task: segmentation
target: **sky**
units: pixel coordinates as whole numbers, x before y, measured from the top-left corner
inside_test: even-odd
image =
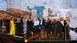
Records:
[[[71,1],[72,7],[73,8],[77,8],[77,0],[73,0]]]
[[[68,5],[66,1],[68,0],[62,1],[64,0],[51,0],[53,1],[49,0],[29,0],[31,1],[26,1],[27,5],[32,6],[36,5],[39,6],[46,5],[43,3],[48,3],[46,4],[50,7],[62,8],[67,7],[68,9]],[[70,4],[71,4],[71,3],[70,2]],[[66,6],[66,4],[67,4],[67,5]]]
[[[0,10],[5,10],[6,8],[6,2],[5,2],[2,0],[0,0]]]
[[[72,8],[77,8],[77,0],[51,0],[53,1],[49,0],[14,0],[14,2],[10,2],[8,3],[9,7],[14,8],[18,8],[22,10],[26,10],[26,6],[36,6],[34,5],[39,6],[43,6],[43,5],[47,4],[48,6],[54,8],[54,7],[57,8],[70,8],[70,5],[72,5]],[[4,0],[0,0],[0,10],[5,10],[7,7],[7,5],[5,1]],[[9,1],[10,0],[8,0],[8,1]],[[71,1],[71,2],[70,3],[70,1]],[[45,3],[45,4],[44,4],[44,3]]]

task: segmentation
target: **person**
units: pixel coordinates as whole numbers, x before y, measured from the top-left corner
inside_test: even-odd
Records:
[[[10,35],[15,35],[15,26],[14,19],[13,17],[10,21]]]
[[[50,20],[49,22],[48,18],[45,19],[45,25],[44,23],[45,29],[45,37],[49,38],[50,30]]]
[[[66,18],[70,18],[71,15],[72,14],[67,12],[66,14],[57,14],[60,15],[56,17],[60,18],[64,18],[63,19],[61,22],[61,23],[64,27],[64,36],[65,40],[69,40],[70,39],[69,32],[70,28],[69,27],[70,22],[69,24],[69,19]],[[72,19],[72,21],[73,21],[73,20]]]
[[[52,34],[56,34],[56,28],[57,30],[56,23],[56,18],[54,17],[52,17],[53,21],[52,22]]]
[[[65,26],[66,32],[66,39],[69,40],[70,40],[70,35],[69,34],[70,30],[69,21],[70,21],[69,17],[66,16],[66,21],[65,22],[66,26],[65,24],[66,28]]]
[[[9,33],[10,29],[10,18],[8,16],[6,19],[6,26],[7,24],[6,28],[6,32]]]
[[[64,30],[65,32],[64,27],[63,19],[59,21],[57,19],[57,31],[56,29],[57,37],[58,35],[60,40],[64,40]]]
[[[36,17],[34,20],[34,25],[33,29],[34,27],[33,31],[34,29],[34,34],[40,33],[39,32],[39,21]]]
[[[27,20],[24,16],[23,21],[23,31],[25,35],[27,32]]]
[[[32,36],[31,32],[33,32],[33,22],[30,17],[27,21],[27,35],[28,37]]]
[[[15,21],[16,29],[16,34],[14,35],[21,36],[21,20],[18,16]]]
[[[2,29],[3,33],[7,33],[6,29],[7,30],[6,26],[7,27],[8,26],[6,20],[7,22],[6,17],[4,17],[2,21]]]
[[[21,26],[20,31],[21,29],[20,33],[23,38],[23,17],[21,15],[20,20],[20,28]]]
[[[2,18],[0,18],[0,33],[2,33]]]
[[[43,25],[43,19],[41,18],[39,18],[39,27],[40,31],[43,31],[44,30]]]
[[[25,16],[23,18],[23,28],[24,36],[24,40],[28,38],[27,35],[27,20]]]
[[[50,32],[52,35],[52,21],[53,23],[52,18],[51,16],[50,20],[50,24],[49,29],[50,27]]]

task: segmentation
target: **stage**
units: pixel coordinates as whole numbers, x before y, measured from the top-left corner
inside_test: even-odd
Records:
[[[76,43],[77,41],[76,40],[70,41],[58,40],[57,41],[53,40],[35,40],[37,41],[33,40],[28,43]]]
[[[13,36],[4,34],[0,34],[0,43],[25,43],[23,39],[23,37],[17,36]],[[71,41],[66,40],[68,41],[60,40],[55,40],[57,41],[53,40],[32,40],[28,42],[31,43],[68,43],[77,42],[75,40]]]
[[[15,36],[4,34],[0,34],[0,43],[24,43],[23,39],[24,38],[19,36]]]

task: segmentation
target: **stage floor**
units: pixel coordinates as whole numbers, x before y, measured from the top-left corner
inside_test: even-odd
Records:
[[[16,37],[9,35],[4,34],[0,34],[0,43],[24,43],[24,42],[23,38],[20,38],[16,36]]]

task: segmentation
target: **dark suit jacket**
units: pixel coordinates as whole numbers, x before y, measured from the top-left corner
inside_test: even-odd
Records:
[[[31,21],[27,21],[27,30],[29,31],[33,31],[33,22]]]
[[[6,33],[9,33],[10,31],[10,20],[6,19],[3,19],[2,23],[3,21],[5,28],[6,26]]]
[[[16,29],[15,33],[16,31],[16,35],[20,35],[21,33],[21,21],[19,20],[20,21],[16,20],[15,23]]]
[[[62,34],[63,31],[64,33],[64,27],[61,23],[60,20],[58,23],[57,21],[57,26],[56,33],[58,34]]]

